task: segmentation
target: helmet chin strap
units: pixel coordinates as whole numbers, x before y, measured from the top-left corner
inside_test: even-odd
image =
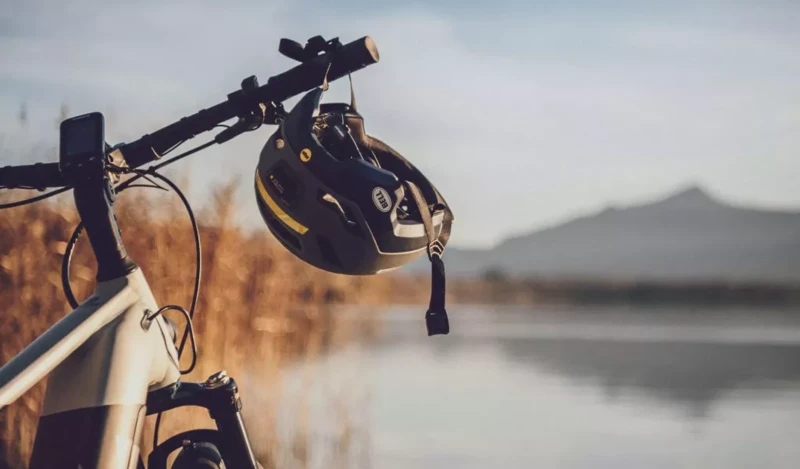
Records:
[[[445,335],[449,333],[449,321],[445,307],[446,287],[445,267],[442,258],[446,245],[449,239],[453,219],[452,212],[445,204],[438,204],[444,211],[444,217],[441,230],[437,237],[434,229],[430,209],[420,189],[413,183],[409,181],[404,181],[419,210],[428,239],[428,256],[431,263],[431,293],[428,310],[425,315],[427,328],[429,336],[438,335]]]
[[[353,82],[352,78],[352,74],[348,74],[350,89],[351,98],[350,107],[352,111],[357,112],[356,103],[356,98],[355,98]]]
[[[450,330],[447,312],[445,308],[446,290],[446,281],[445,268],[442,258],[446,245],[449,239],[453,218],[452,212],[446,204],[437,204],[437,208],[444,209],[444,217],[439,235],[435,234],[430,208],[419,187],[410,181],[403,181],[411,194],[420,214],[428,240],[427,252],[431,265],[431,293],[428,309],[425,316],[428,335],[447,335]],[[356,103],[352,75],[348,74],[351,94],[350,111],[357,113]],[[348,129],[348,134],[359,155],[364,158]],[[324,92],[328,90],[327,71],[326,71],[322,88]]]
[[[350,107],[352,111],[357,112],[356,104],[356,100],[354,92],[354,87],[353,83],[352,74],[348,74],[351,98],[350,103]],[[331,64],[329,63],[326,69],[321,87],[324,92],[327,92],[329,89],[328,75],[330,70]]]
[[[328,75],[332,64],[330,61],[327,65],[323,78],[323,82],[321,86],[321,89],[326,93],[329,89]]]

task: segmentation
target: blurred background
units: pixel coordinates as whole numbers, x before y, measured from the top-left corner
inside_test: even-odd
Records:
[[[92,111],[104,112],[109,143],[128,141],[224,99],[249,74],[265,79],[293,65],[276,51],[279,38],[340,37],[344,43],[369,34],[380,48],[381,62],[353,75],[354,89],[369,132],[388,142],[423,170],[448,199],[457,217],[446,257],[451,335],[426,338],[423,318],[429,290],[428,262],[418,262],[390,276],[346,277],[321,272],[294,259],[270,237],[258,214],[250,183],[259,152],[272,129],[250,133],[177,164],[168,170],[200,211],[204,252],[203,292],[195,323],[201,351],[196,381],[223,367],[240,382],[248,426],[262,465],[275,468],[608,467],[798,467],[800,421],[800,157],[800,5],[793,1],[729,2],[482,2],[439,0],[397,3],[359,1],[84,1],[0,0],[0,165],[57,160],[58,123],[64,118]],[[67,240],[78,221],[68,194],[41,204],[0,212],[0,363],[9,359],[70,309],[60,287],[60,264]],[[147,275],[159,303],[189,303],[194,269],[190,226],[175,195],[131,191],[121,198],[118,211],[128,249]],[[26,468],[43,390],[41,385],[0,413],[0,467]],[[94,270],[88,243],[80,242],[71,276],[81,299],[93,288]],[[160,440],[189,427],[213,425],[203,412],[167,413]],[[324,97],[328,102],[349,101],[349,86],[342,79]],[[18,190],[0,196],[13,201],[28,195]],[[150,448],[151,421],[143,448]]]

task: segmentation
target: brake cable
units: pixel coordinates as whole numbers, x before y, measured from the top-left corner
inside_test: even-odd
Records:
[[[199,227],[189,201],[177,185],[167,177],[157,172],[157,170],[217,143],[212,140],[144,170],[133,169],[111,166],[112,171],[119,173],[134,173],[134,176],[119,184],[115,189],[119,193],[134,187],[153,188],[164,189],[157,185],[134,185],[135,180],[144,179],[148,180],[151,176],[157,178],[165,183],[179,196],[189,216],[195,240],[195,255],[196,265],[194,286],[189,311],[177,305],[168,305],[149,315],[146,319],[151,320],[169,310],[176,310],[182,312],[187,322],[177,352],[179,362],[183,353],[187,339],[191,341],[192,360],[188,368],[179,372],[183,375],[187,374],[194,370],[197,360],[197,348],[192,321],[195,313],[200,292],[202,264],[202,254]],[[69,279],[69,271],[74,248],[83,231],[83,224],[79,223],[75,229],[67,245],[62,263],[62,286],[68,301],[73,308],[78,307],[78,303],[74,296]],[[158,446],[158,436],[163,413],[159,412],[156,418],[153,439],[153,447]]]
[[[41,201],[63,193],[74,188],[70,185],[30,198],[12,202],[0,204],[0,210],[9,209],[26,205]],[[153,169],[159,169],[173,162],[205,149],[217,142],[211,141],[206,143],[173,158],[166,160],[160,164],[152,166]],[[35,189],[26,187],[4,187],[0,186],[0,189]],[[174,146],[166,152],[164,154],[175,149],[184,142],[181,142]],[[141,176],[139,176],[131,179],[137,179]],[[220,124],[221,127],[228,127]],[[119,190],[124,189],[124,187]]]
[[[54,196],[65,192],[73,188],[71,186],[67,186],[46,193],[41,195],[30,198],[4,204],[0,204],[0,210],[13,208],[26,205],[40,201]],[[6,189],[6,187],[0,187],[0,189]]]
[[[190,307],[187,315],[188,321],[178,349],[178,358],[181,356],[190,333],[194,334],[191,328],[191,320],[193,319],[200,293],[202,262],[202,256],[199,229],[194,213],[187,199],[178,186],[165,176],[151,169],[145,170],[130,170],[138,175],[119,185],[118,193],[132,187],[155,188],[161,188],[156,186],[130,185],[135,179],[153,176],[161,180],[171,187],[181,200],[189,216],[195,240],[195,256],[196,266],[194,286]],[[80,305],[75,297],[70,284],[69,275],[70,267],[75,245],[82,234],[84,228],[83,223],[79,223],[68,242],[62,262],[61,278],[64,292],[71,307],[76,308]],[[196,362],[196,356],[192,360],[192,365],[186,370],[181,370],[181,374],[187,374],[192,371]],[[168,309],[177,309],[175,304],[166,309],[162,308],[159,313]],[[196,350],[193,346],[193,355],[197,355]],[[192,341],[194,345],[194,337],[190,337]]]
[[[197,348],[192,321],[194,316],[200,292],[202,261],[202,255],[199,228],[193,211],[185,195],[175,183],[165,176],[157,172],[157,170],[220,142],[215,139],[199,145],[185,152],[142,170],[111,165],[107,165],[111,171],[120,174],[132,173],[136,175],[116,186],[115,190],[119,193],[133,187],[164,189],[155,183],[151,186],[145,185],[133,185],[134,182],[142,178],[149,180],[150,176],[156,177],[168,185],[180,198],[189,216],[195,240],[195,251],[196,265],[194,286],[189,311],[177,305],[168,305],[149,315],[146,320],[152,320],[170,309],[180,311],[186,319],[186,326],[177,351],[179,362],[188,338],[191,342],[192,360],[187,370],[179,370],[182,376],[194,370],[197,360]],[[67,244],[62,262],[61,280],[63,289],[68,302],[72,308],[80,307],[70,284],[69,273],[74,249],[84,230],[83,222],[79,222]],[[251,114],[251,119],[240,120],[238,128],[220,124],[214,126],[225,128],[223,132],[228,134],[226,140],[245,132],[256,130],[263,122],[263,116],[271,107],[275,111],[281,111],[282,107],[273,105],[262,109],[261,122],[257,122]],[[67,186],[42,195],[20,201],[0,205],[0,209],[17,207],[37,202],[70,190],[73,186]],[[163,413],[159,411],[155,423],[153,442],[153,447],[158,446],[158,435]],[[163,155],[172,151],[186,141],[182,141],[167,150]]]

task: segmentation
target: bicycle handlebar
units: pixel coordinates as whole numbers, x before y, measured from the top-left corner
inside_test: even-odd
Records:
[[[322,84],[325,78],[330,82],[378,62],[379,56],[376,45],[370,37],[366,36],[329,52],[320,54],[283,73],[271,77],[265,85],[248,89],[244,80],[242,89],[229,94],[226,101],[182,119],[134,141],[118,147],[130,168],[135,168],[159,159],[166,150],[203,132],[210,130],[220,123],[236,117],[245,117],[261,104],[277,104]],[[42,189],[50,187],[62,187],[68,185],[58,163],[38,163],[33,165],[0,167],[0,187],[24,187]],[[257,83],[253,77],[252,83]]]
[[[37,163],[32,165],[25,165],[0,167],[0,187],[17,188],[32,188],[42,190],[51,187],[62,187],[68,185],[60,170],[60,165],[57,163]]]
[[[242,89],[228,95],[228,100],[184,118],[153,133],[142,137],[137,141],[124,145],[120,149],[128,165],[133,168],[137,167],[160,158],[161,153],[182,141],[187,140],[200,133],[210,130],[216,125],[229,119],[247,114],[257,104],[278,103],[322,84],[327,70],[327,81],[333,81],[377,62],[379,57],[374,41],[367,36],[343,46],[334,52],[332,60],[328,53],[322,54],[283,73],[270,78],[266,84],[252,90]]]

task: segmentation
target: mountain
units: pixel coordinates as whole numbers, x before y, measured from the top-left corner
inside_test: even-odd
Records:
[[[698,187],[690,187],[656,202],[627,208],[608,208],[593,215],[576,219],[560,225],[505,240],[493,249],[483,250],[448,249],[445,259],[448,274],[463,276],[479,275],[493,268],[507,274],[552,278],[572,278],[650,280],[714,280],[788,282],[800,281],[800,212],[772,211],[733,206],[717,200]]]

